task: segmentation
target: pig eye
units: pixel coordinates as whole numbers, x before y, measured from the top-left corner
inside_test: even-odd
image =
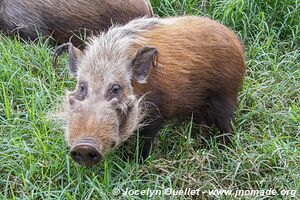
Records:
[[[105,96],[106,97],[108,102],[109,102],[113,99],[115,98],[121,100],[120,98],[122,97],[122,89],[120,85],[116,84],[112,84],[108,89]]]
[[[86,93],[85,92],[86,88],[85,85],[86,84],[80,84],[79,86],[79,90],[80,94]]]
[[[87,93],[87,87],[86,83],[82,82],[83,83],[80,83],[78,87],[78,91],[79,95],[78,96],[80,100],[83,100],[85,97]]]
[[[113,94],[117,94],[121,91],[121,87],[118,85],[116,84],[112,86],[111,93]]]
[[[85,87],[86,86],[83,85],[79,86],[79,89],[80,93],[84,93],[85,89]]]

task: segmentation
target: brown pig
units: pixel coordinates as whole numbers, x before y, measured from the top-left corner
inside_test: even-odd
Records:
[[[0,0],[0,29],[9,34],[16,32],[24,39],[36,39],[38,35],[37,31],[47,36],[51,36],[59,43],[63,43],[68,42],[72,34],[81,35],[85,34],[84,29],[86,29],[87,33],[94,31],[94,32],[106,30],[115,23],[124,24],[132,19],[144,16],[151,16],[153,15],[151,6],[149,0],[67,0]],[[82,44],[82,41],[78,38],[74,37],[71,41],[77,45]]]
[[[238,37],[229,29],[217,22],[207,18],[188,16],[182,17],[162,19],[154,18],[143,18],[134,20],[123,26],[115,27],[97,37],[91,38],[86,50],[82,51],[69,44],[69,60],[71,72],[77,79],[77,85],[74,91],[67,94],[66,106],[64,110],[66,125],[65,137],[71,149],[71,157],[77,162],[84,165],[92,165],[98,163],[110,149],[117,147],[133,135],[136,129],[140,128],[139,132],[142,139],[141,155],[145,160],[151,151],[153,141],[165,120],[172,119],[184,120],[193,117],[194,122],[200,125],[210,126],[214,125],[223,133],[233,132],[230,125],[237,103],[237,95],[242,82],[245,71],[243,47]],[[139,126],[143,122],[143,127]]]

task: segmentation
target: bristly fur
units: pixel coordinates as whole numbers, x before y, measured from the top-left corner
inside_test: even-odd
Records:
[[[78,98],[78,106],[83,108],[78,113],[73,104],[67,111],[71,114],[76,112],[75,118],[71,117],[66,133],[71,144],[83,137],[91,137],[98,142],[101,154],[105,154],[115,144],[119,145],[129,138],[140,125],[141,119],[144,125],[140,133],[144,139],[142,156],[146,158],[151,150],[153,139],[164,121],[170,119],[189,119],[193,113],[193,121],[200,125],[209,126],[215,125],[223,132],[228,133],[232,131],[230,124],[237,104],[237,96],[245,73],[244,50],[238,37],[230,30],[216,21],[201,17],[186,16],[166,19],[150,18],[142,18],[134,20],[123,26],[114,26],[107,31],[91,38],[78,62],[77,77],[77,88],[71,95],[73,99],[78,91],[78,85],[83,82],[89,88],[89,92],[84,101]],[[158,53],[150,59],[150,69],[146,79],[142,82],[134,78],[134,66],[139,50],[146,47],[150,47]],[[112,84],[118,84],[122,90],[122,95],[117,98],[119,115],[112,111],[117,109],[106,105],[115,103],[107,100],[105,95]]]
[[[244,61],[244,50],[240,41],[233,32],[224,26],[214,21],[207,18],[195,17],[181,17],[177,18],[160,19],[156,18],[147,19],[143,18],[132,21],[124,26],[119,26],[112,28],[99,36],[91,39],[85,54],[84,62],[99,63],[95,69],[93,64],[87,65],[92,67],[86,71],[99,71],[98,66],[101,66],[101,70],[109,70],[112,74],[117,73],[131,75],[127,72],[131,70],[131,62],[138,48],[145,46],[153,46],[157,48],[159,53],[158,60],[158,64],[160,67],[160,75],[154,70],[152,70],[147,84],[142,85],[133,83],[134,89],[137,94],[142,95],[147,92],[151,91],[150,100],[158,107],[164,118],[168,119],[175,116],[184,118],[192,112],[196,112],[196,118],[201,122],[209,124],[215,124],[225,131],[229,131],[230,129],[228,124],[232,117],[234,109],[237,103],[236,98],[239,89],[245,72]],[[222,123],[222,119],[227,122]]]

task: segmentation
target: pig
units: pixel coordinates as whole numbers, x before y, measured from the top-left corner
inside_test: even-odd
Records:
[[[194,123],[207,126],[215,126],[223,133],[232,133],[231,121],[238,103],[237,96],[245,75],[244,49],[242,44],[233,31],[221,24],[208,18],[193,16],[162,18],[142,18],[134,20],[123,26],[116,26],[97,36],[91,37],[84,52],[68,43],[70,73],[77,79],[76,89],[66,94],[66,103],[62,112],[66,123],[65,136],[67,142],[70,147],[70,155],[77,163],[87,166],[94,165],[101,161],[107,152],[119,146],[130,138],[138,128],[141,141],[140,156],[141,160],[147,159],[150,154],[157,134],[165,121],[174,119],[181,120],[191,119],[192,114]]]
[[[9,34],[16,32],[23,38],[33,40],[38,37],[38,32],[45,36],[51,36],[59,44],[69,42],[69,40],[73,34],[78,36],[83,35],[86,33],[102,31],[106,30],[115,23],[124,24],[132,19],[144,16],[153,17],[153,12],[149,0],[73,0],[69,1],[63,0],[0,0],[0,29],[6,33]],[[73,37],[72,42],[77,46],[84,44],[79,37]]]

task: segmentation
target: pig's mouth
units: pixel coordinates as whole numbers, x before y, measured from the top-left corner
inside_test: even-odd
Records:
[[[109,125],[107,126],[107,130],[101,126],[101,131],[106,132],[115,131],[119,132],[115,134],[112,132],[110,133],[107,139],[112,142],[111,147],[109,142],[105,145],[99,146],[99,137],[96,141],[93,133],[90,137],[86,137],[81,139],[75,143],[71,142],[70,157],[71,155],[72,159],[81,165],[86,166],[90,166],[94,165],[98,163],[102,160],[109,149],[115,148],[123,143],[134,134],[136,129],[140,128],[140,122],[143,115],[141,110],[140,100],[134,100],[131,104],[123,105],[122,109],[116,107],[116,113],[111,112],[110,119],[106,121]],[[113,121],[118,123],[109,123]]]

